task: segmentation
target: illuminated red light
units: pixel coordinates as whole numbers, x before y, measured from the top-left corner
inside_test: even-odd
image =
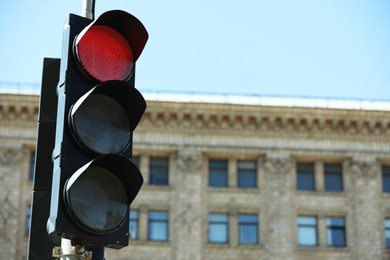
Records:
[[[81,38],[76,46],[76,53],[79,61],[88,74],[98,81],[117,80],[124,80],[130,76],[134,65],[134,59],[132,51],[129,44],[123,36],[115,30],[107,26],[100,25],[96,25],[89,28],[87,32]]]

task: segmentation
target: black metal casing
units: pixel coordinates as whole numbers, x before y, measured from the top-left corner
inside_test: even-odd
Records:
[[[28,260],[52,260],[52,250],[54,245],[47,234],[46,227],[47,219],[49,218],[53,165],[51,158],[54,146],[57,105],[57,98],[56,89],[59,79],[60,59],[45,58],[43,64],[43,71],[38,120],[38,131],[34,172],[34,178],[31,210],[31,219],[29,236],[28,255]]]
[[[91,248],[104,246],[118,249],[128,245],[129,235],[129,212],[119,227],[111,233],[101,234],[90,232],[75,222],[75,220],[65,206],[64,187],[67,181],[78,169],[94,160],[98,155],[83,149],[75,139],[71,131],[68,118],[70,109],[81,97],[95,87],[98,83],[84,73],[80,67],[74,54],[74,45],[76,37],[86,28],[95,24],[101,24],[112,23],[108,25],[117,30],[128,38],[132,37],[136,39],[140,29],[144,40],[136,40],[130,42],[134,57],[138,58],[146,42],[147,34],[141,23],[134,16],[118,10],[105,13],[95,21],[72,14],[70,14],[68,25],[65,29],[64,34],[59,83],[57,91],[58,95],[58,102],[55,141],[53,156],[54,162],[50,214],[47,225],[47,231],[54,242],[59,245],[61,237],[69,239],[75,244]],[[138,123],[146,107],[144,99],[134,87],[135,77],[135,65],[129,78],[123,81],[131,93],[137,92],[137,96],[128,100],[121,100],[121,104],[127,104],[125,109],[134,115],[131,121],[132,125],[130,143],[120,155],[130,161],[132,154],[132,131]],[[124,184],[127,190],[130,204],[136,196],[143,182],[142,176],[138,169],[134,166],[122,170],[121,164],[109,162],[113,155],[108,155],[107,160],[100,158],[99,164],[110,167]],[[108,95],[121,99],[120,95],[107,91]],[[99,89],[95,91],[104,91]],[[125,172],[129,170],[134,172]]]

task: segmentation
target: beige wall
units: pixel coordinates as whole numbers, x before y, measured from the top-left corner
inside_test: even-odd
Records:
[[[107,259],[296,259],[387,259],[389,251],[385,249],[383,220],[390,215],[390,195],[381,193],[381,165],[390,165],[390,111],[273,106],[236,105],[209,103],[149,101],[147,110],[134,135],[134,154],[140,156],[140,168],[146,182],[131,207],[140,211],[139,224],[139,240],[130,241],[130,246],[121,250],[106,250]],[[25,259],[27,243],[25,232],[26,208],[30,202],[32,183],[28,179],[30,156],[35,147],[38,96],[0,94],[0,259]],[[240,213],[258,214],[260,222],[259,229],[260,244],[256,246],[239,245],[236,219]],[[305,248],[297,246],[296,217],[307,214],[317,216],[319,247]],[[147,213],[151,210],[167,210],[169,214],[169,242],[152,242],[147,239]],[[209,212],[229,213],[229,243],[220,245],[209,244],[207,235],[208,229],[207,217]],[[346,220],[347,248],[330,248],[326,246],[326,218],[330,216],[344,216]],[[238,189],[236,183],[237,174],[236,169],[237,160],[256,160],[258,168],[258,188],[253,190]],[[208,188],[208,162],[209,158],[229,160],[229,188]],[[169,186],[149,186],[149,159],[154,156],[165,156],[169,158]],[[296,191],[296,162],[314,162],[316,167],[316,192]],[[342,163],[344,191],[340,193],[325,192],[323,188],[323,163]]]

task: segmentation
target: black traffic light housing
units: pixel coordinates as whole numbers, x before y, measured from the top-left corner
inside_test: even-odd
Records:
[[[138,19],[123,11],[115,10],[104,13],[95,21],[72,14],[64,31],[63,50],[60,69],[60,82],[57,90],[58,101],[55,140],[53,175],[50,211],[47,227],[49,235],[56,244],[60,245],[60,238],[70,239],[74,245],[80,245],[89,248],[105,246],[118,249],[128,245],[129,235],[129,206],[136,196],[143,183],[143,178],[137,167],[131,162],[133,132],[146,108],[146,101],[134,86],[135,78],[135,63],[145,46],[148,36],[146,29]],[[99,35],[91,40],[92,30],[109,32],[104,36]],[[125,47],[119,51],[115,49],[116,40]],[[130,67],[123,73],[123,59]],[[106,38],[108,43],[102,47],[98,43]],[[109,64],[109,68],[98,68],[97,62],[103,66]],[[106,48],[110,56],[104,56],[106,52],[98,48]],[[132,53],[123,54],[128,48]],[[87,42],[87,46],[80,47],[83,42]],[[83,51],[87,51],[87,56],[83,56]]]

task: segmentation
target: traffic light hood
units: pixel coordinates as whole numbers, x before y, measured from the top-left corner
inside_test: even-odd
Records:
[[[109,27],[115,30],[121,34],[125,38],[129,44],[133,52],[134,62],[138,59],[142,52],[145,46],[148,39],[148,34],[146,29],[142,23],[134,16],[124,11],[120,10],[113,10],[105,12],[101,15],[93,22],[85,28],[82,31],[76,40],[76,46],[82,37],[92,26],[101,25]]]

